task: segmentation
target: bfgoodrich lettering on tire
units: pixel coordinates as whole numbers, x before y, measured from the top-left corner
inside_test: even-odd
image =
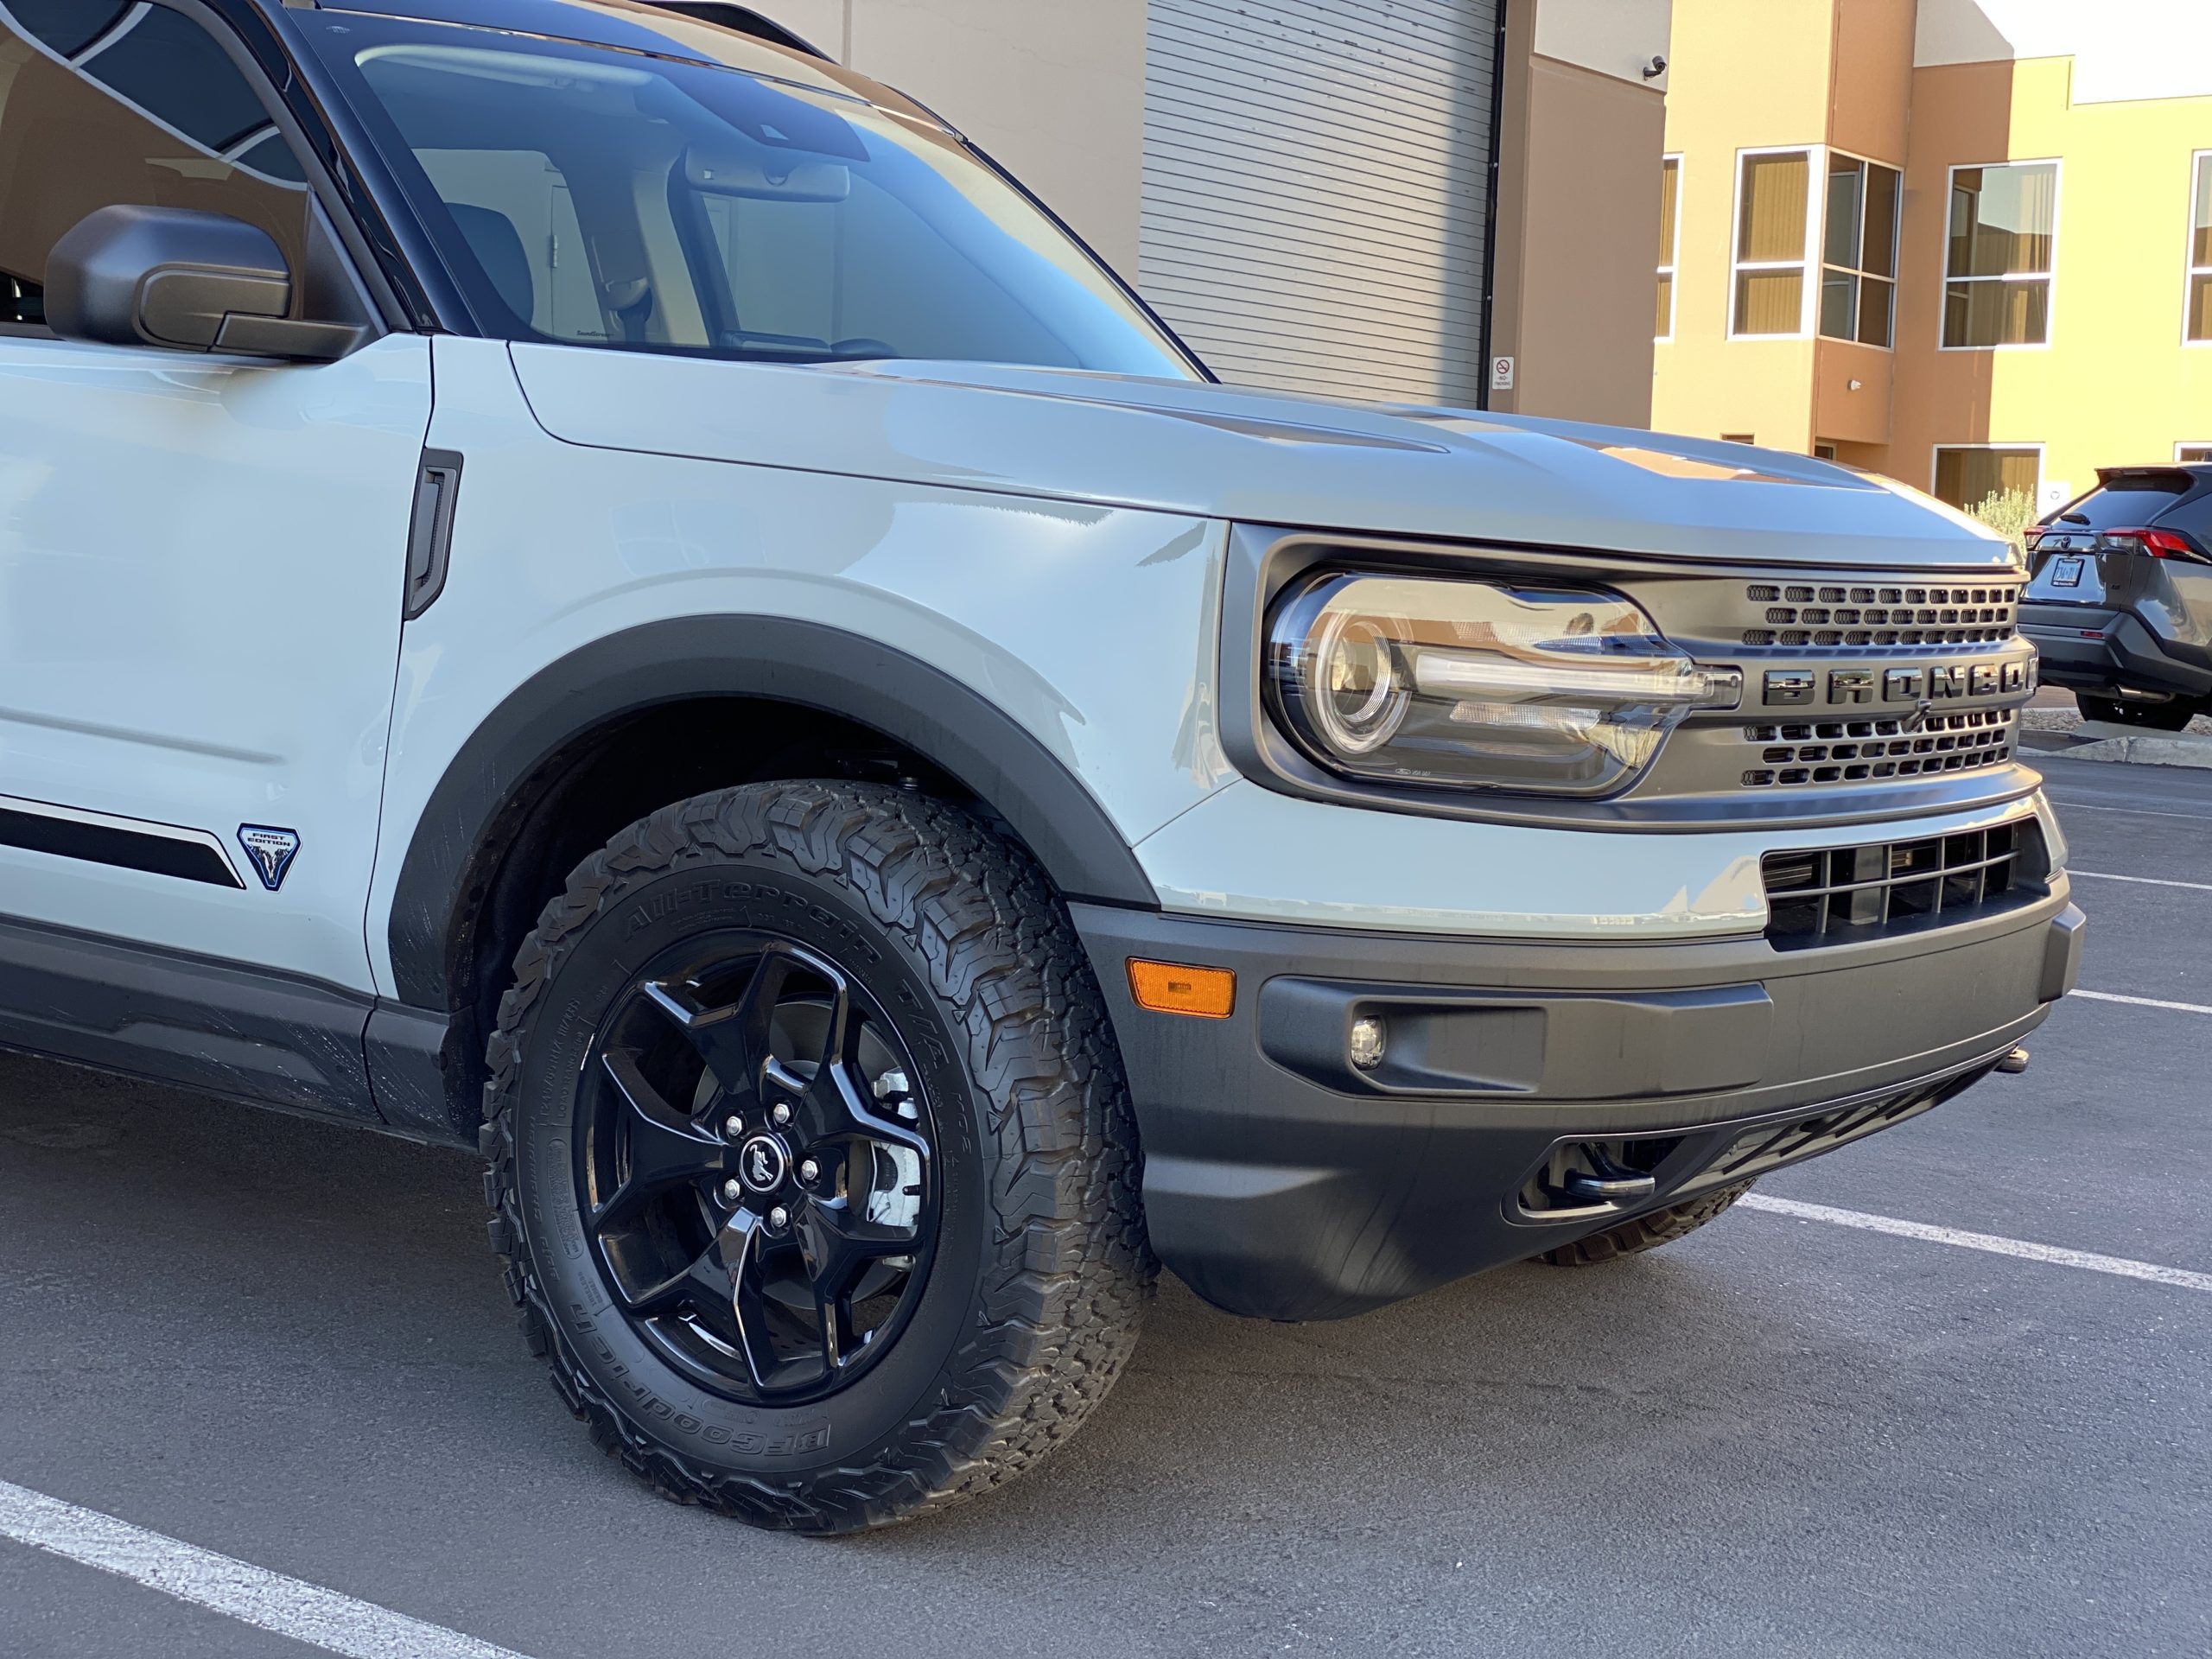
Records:
[[[896,788],[803,781],[750,786],[683,801],[632,826],[578,868],[521,948],[490,1046],[485,1131],[493,1234],[530,1342],[601,1446],[664,1494],[770,1527],[826,1534],[886,1523],[985,1489],[1020,1472],[1074,1432],[1126,1363],[1155,1269],[1142,1235],[1136,1154],[1125,1084],[1094,982],[1057,896],[1023,852],[961,811]]]

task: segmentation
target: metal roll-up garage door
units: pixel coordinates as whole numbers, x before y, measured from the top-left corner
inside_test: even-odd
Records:
[[[1148,23],[1140,283],[1150,300],[1225,380],[1287,390],[1471,406],[1478,401],[1484,361],[1484,244],[1491,199],[1499,0],[1151,0]]]

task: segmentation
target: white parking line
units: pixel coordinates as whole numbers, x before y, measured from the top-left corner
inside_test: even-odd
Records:
[[[2056,797],[2049,797],[2052,804],[2072,811],[2090,810],[2176,818],[2202,824],[2205,822],[2205,815],[2122,806],[2101,805],[2068,800]]]
[[[2185,1002],[2076,989],[2069,994],[2071,997],[2127,1005],[2148,1007],[2212,1016],[2212,1007]]]
[[[523,1659],[509,1649],[203,1548],[10,1483],[0,1481],[0,1535],[118,1575],[278,1635],[356,1659]]]
[[[2070,876],[2113,880],[2134,884],[2152,885],[2212,893],[2212,884],[2128,875],[2070,868],[2066,873]]]
[[[1779,1198],[1752,1192],[1738,1200],[1738,1207],[1763,1211],[1804,1221],[1825,1223],[2046,1263],[2094,1271],[2212,1294],[2212,1274],[2146,1262]]]

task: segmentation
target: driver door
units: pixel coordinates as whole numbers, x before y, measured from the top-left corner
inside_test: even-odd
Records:
[[[247,1072],[267,1061],[246,1027],[213,1023],[164,1039],[146,1033],[169,1004],[124,998],[86,963],[174,963],[176,953],[226,963],[170,973],[162,996],[310,1009],[344,1029],[344,1007],[372,991],[363,928],[395,674],[410,521],[432,401],[427,339],[390,334],[332,364],[292,364],[61,340],[42,325],[46,256],[56,239],[97,207],[125,202],[226,213],[266,230],[291,261],[296,315],[321,209],[242,46],[201,6],[86,3],[0,10],[0,935],[21,960],[34,933],[48,968],[7,976],[0,1004],[43,1003],[53,1033],[31,1045],[71,1052],[83,1030],[108,1022],[107,1039],[194,1046],[214,1066]]]

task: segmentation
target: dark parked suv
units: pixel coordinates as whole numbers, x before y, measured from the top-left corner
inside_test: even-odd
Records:
[[[2026,532],[2033,575],[2023,595],[2018,627],[2041,650],[2043,681],[2072,689],[2085,717],[2178,731],[2197,713],[2212,713],[2212,463],[2101,468],[2098,486]]]

